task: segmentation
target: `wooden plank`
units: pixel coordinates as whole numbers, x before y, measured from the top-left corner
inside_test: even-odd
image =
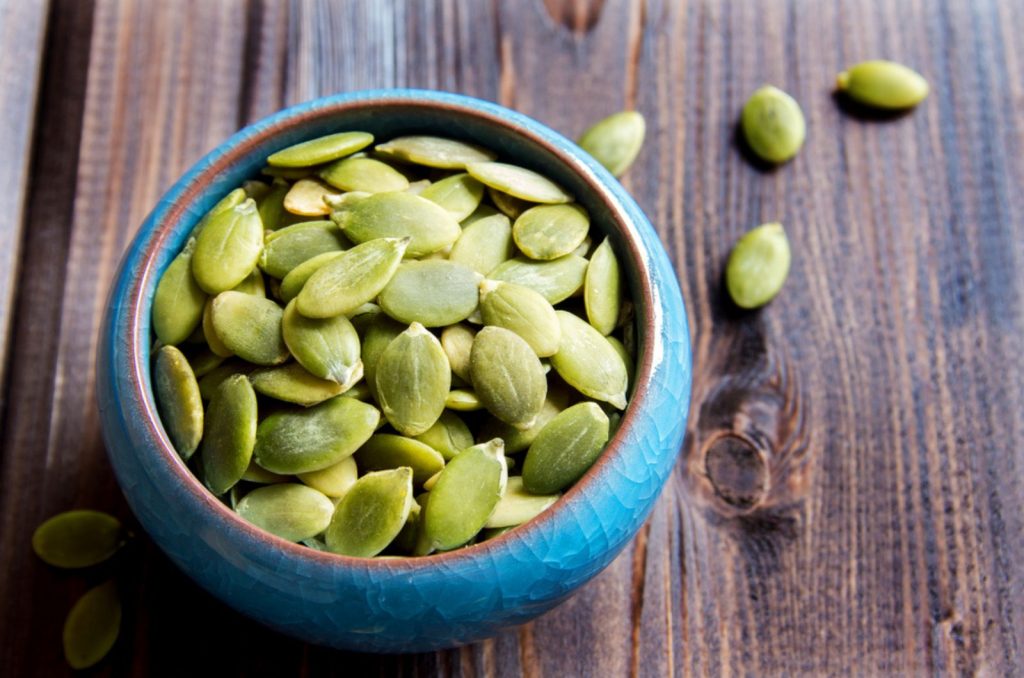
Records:
[[[6,161],[0,165],[0,239],[6,245],[0,249],[0,388],[6,385],[5,376],[22,236],[38,87],[43,57],[43,40],[46,28],[48,1],[27,2],[16,0],[0,0],[0,126],[5,132],[0,146]],[[4,395],[0,390],[0,413],[4,407]]]

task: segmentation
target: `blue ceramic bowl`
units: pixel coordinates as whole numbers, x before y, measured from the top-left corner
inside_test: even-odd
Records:
[[[446,93],[411,90],[355,92],[316,100],[280,112],[238,132],[191,168],[156,205],[125,254],[109,298],[98,354],[98,398],[107,450],[121,487],[140,523],[175,564],[210,592],[243,613],[279,631],[313,643],[374,652],[426,651],[481,640],[551,609],[606,567],[644,523],[675,463],[685,427],[691,381],[691,358],[686,316],[674,270],[651,224],[617,180],[568,139],[526,116],[488,102]],[[569,189],[589,212],[596,232],[610,235],[619,254],[636,307],[639,342],[636,385],[619,430],[597,463],[553,508],[525,526],[477,545],[428,558],[373,560],[337,556],[289,543],[247,524],[203,488],[175,452],[156,414],[150,376],[150,311],[156,283],[202,214],[243,180],[257,176],[268,154],[295,143],[341,130],[366,130],[383,139],[406,133],[432,133],[474,141],[498,151],[502,158],[541,171]]]

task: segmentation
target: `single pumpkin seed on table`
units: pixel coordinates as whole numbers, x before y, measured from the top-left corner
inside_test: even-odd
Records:
[[[538,357],[549,357],[558,351],[561,333],[560,324],[552,306],[543,296],[530,288],[502,281],[484,280],[480,285],[480,308],[484,325],[501,327],[511,331],[523,338]]]
[[[471,374],[476,394],[489,412],[499,419],[518,428],[527,428],[533,424],[544,403],[547,390],[547,382],[539,359],[528,343],[514,332],[500,327],[489,326],[482,329],[474,339],[471,355]]]
[[[254,202],[249,198],[239,205],[214,215],[198,235],[192,259],[192,272],[198,285],[210,295],[230,290],[242,282],[256,266],[263,248],[263,226]]]
[[[176,256],[165,271],[157,285],[153,301],[152,314],[152,327],[158,339],[165,345],[176,345],[185,341],[200,324],[207,298],[207,294],[196,281],[192,273],[192,262],[195,246],[195,240],[190,238],[181,253]]]
[[[554,260],[546,261],[537,261],[524,257],[516,257],[501,264],[488,274],[489,279],[515,283],[535,290],[553,305],[565,300],[571,296],[583,286],[588,263],[585,258],[570,254]]]
[[[181,351],[172,346],[164,346],[158,351],[153,370],[153,386],[161,419],[176,450],[183,460],[188,460],[196,450],[203,435],[204,410],[198,382],[190,365]]]
[[[627,374],[625,365],[619,355],[603,335],[586,322],[571,313],[561,310],[557,311],[562,333],[559,351],[551,357],[551,364],[561,377],[571,386],[586,396],[609,403],[618,409],[624,409],[626,405]]]
[[[116,582],[112,579],[87,591],[75,604],[70,611],[65,621],[62,636],[65,659],[72,668],[78,670],[90,667],[101,661],[113,647],[119,634],[122,615],[121,604]]]
[[[348,391],[342,384],[312,375],[299,363],[289,363],[284,365],[257,369],[248,376],[255,391],[260,394],[275,399],[308,407],[317,404]]]
[[[442,169],[464,169],[468,163],[492,161],[498,156],[491,151],[475,144],[441,137],[422,135],[411,135],[396,138],[376,146],[375,151],[384,155],[420,165]]]
[[[448,261],[435,260],[431,261],[411,261],[401,264],[378,298],[382,310],[394,319],[407,324],[417,322],[426,327],[443,327],[464,321],[478,306],[478,285],[482,277],[470,268]]]
[[[613,331],[619,320],[622,300],[622,289],[619,263],[607,238],[596,249],[589,262],[584,282],[584,300],[588,319],[591,325],[603,335],[607,336]]]
[[[558,493],[543,495],[533,494],[525,490],[522,476],[510,476],[505,490],[494,511],[485,523],[484,528],[495,528],[510,527],[522,524],[532,519],[555,503],[559,498]]]
[[[577,481],[590,467],[602,452],[609,436],[609,419],[599,405],[593,402],[581,402],[561,412],[544,427],[530,446],[522,471],[523,486],[526,491],[535,494],[552,494],[560,491]]]
[[[331,217],[348,239],[355,243],[362,243],[381,238],[409,238],[406,257],[421,257],[451,246],[462,232],[458,223],[445,209],[433,202],[419,196],[401,192],[374,194],[351,203],[345,204],[331,212]]]
[[[241,375],[233,375],[225,380],[216,390],[206,412],[206,428],[199,452],[199,456],[205,483],[214,495],[222,495],[237,483],[245,472],[252,458],[257,429],[257,402],[255,393],[248,379]]]
[[[271,155],[267,159],[268,164],[275,167],[296,168],[308,167],[325,163],[350,155],[365,148],[374,142],[373,134],[352,131],[334,134],[321,137],[288,147]]]
[[[365,470],[374,471],[407,467],[413,470],[413,485],[420,485],[428,478],[437,473],[444,467],[445,459],[440,453],[430,446],[412,438],[391,434],[375,434],[354,454],[359,467]]]
[[[635,111],[622,111],[603,119],[586,130],[579,139],[579,145],[618,178],[625,173],[638,155],[645,137],[645,122],[643,116]]]
[[[404,175],[386,163],[368,157],[349,157],[333,163],[320,172],[320,176],[325,182],[342,191],[358,191],[372,193],[407,190],[409,182]]]
[[[409,243],[409,238],[379,238],[365,242],[346,251],[339,257],[327,263],[311,275],[295,299],[299,313],[309,318],[327,318],[349,313],[375,298],[392,278],[400,263]]]
[[[466,266],[482,275],[486,275],[515,254],[510,220],[504,214],[494,214],[463,226],[462,233],[452,247],[448,257],[449,261]]]
[[[574,204],[562,205],[538,205],[527,210],[516,219],[513,228],[513,237],[519,250],[529,258],[537,260],[552,260],[572,253],[586,239],[589,229],[589,218],[585,210]]]
[[[448,359],[452,373],[467,383],[471,383],[470,364],[470,358],[473,341],[476,335],[476,330],[464,323],[449,325],[442,331],[440,341]]]
[[[914,70],[895,62],[884,60],[872,60],[859,63],[838,74],[837,79],[837,89],[859,103],[883,109],[898,110],[914,107],[928,96],[929,88],[927,80]]]
[[[79,509],[60,513],[44,521],[34,532],[32,538],[32,547],[37,556],[49,565],[67,569],[91,567],[109,559],[125,544],[127,536],[120,523],[115,517],[100,511]]]
[[[766,85],[753,93],[744,106],[741,116],[741,127],[748,146],[760,158],[771,163],[783,163],[794,157],[800,149],[806,137],[806,125],[800,105],[790,95],[775,87]]]
[[[247,521],[287,541],[296,542],[318,535],[328,527],[335,509],[334,505],[326,495],[308,486],[295,483],[281,483],[254,489],[244,496],[234,510]]]
[[[357,480],[359,475],[356,461],[353,456],[349,456],[337,463],[321,470],[297,474],[298,479],[305,484],[321,492],[332,499],[338,499],[344,496]]]
[[[304,317],[298,312],[296,301],[292,300],[285,309],[282,321],[283,340],[291,353],[302,366],[315,376],[336,382],[346,390],[362,378],[363,370],[359,338],[351,322],[343,315],[322,319]]]
[[[290,189],[286,195],[283,203],[286,211],[295,215],[311,217],[330,215],[330,208],[327,202],[327,198],[340,196],[340,192],[318,179],[299,179]]]
[[[572,201],[573,197],[560,186],[546,177],[532,170],[511,164],[498,162],[479,162],[467,164],[466,171],[473,177],[489,187],[525,201],[547,204],[567,203]]]
[[[788,275],[791,258],[790,248],[783,226],[778,223],[768,223],[751,230],[739,239],[730,254],[726,268],[726,287],[735,304],[743,309],[753,309],[765,305],[779,293]]]
[[[279,364],[288,359],[288,349],[282,337],[281,325],[283,316],[283,310],[272,300],[227,290],[213,299],[211,310],[212,323],[216,335],[233,354],[253,364],[265,366]]]
[[[473,435],[466,423],[453,412],[446,410],[441,415],[437,422],[427,430],[416,436],[415,440],[428,445],[439,452],[445,461],[449,460],[462,450],[472,446],[474,441]]]
[[[324,220],[298,223],[267,234],[259,265],[262,270],[275,278],[282,279],[292,270],[299,265],[318,255],[342,251],[351,245],[331,221]]]
[[[484,185],[466,173],[459,173],[433,183],[422,191],[418,195],[435,203],[447,210],[455,220],[460,222],[472,214],[480,204],[485,191]]]
[[[326,544],[329,551],[343,555],[362,557],[372,557],[384,550],[399,534],[407,521],[413,503],[412,470],[408,467],[367,473],[356,482],[340,502],[326,531]]]
[[[375,378],[377,398],[388,421],[396,430],[408,436],[415,436],[429,429],[439,418],[445,407],[445,400],[450,389],[451,373],[447,358],[437,338],[418,323],[413,323],[391,342],[381,355],[376,366]]]

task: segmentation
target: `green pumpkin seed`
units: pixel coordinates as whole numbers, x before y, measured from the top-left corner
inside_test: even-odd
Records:
[[[277,412],[266,417],[258,426],[253,457],[260,466],[275,473],[292,475],[325,469],[352,455],[373,433],[379,420],[379,411],[372,406],[345,396],[339,396],[304,410]]]
[[[572,253],[585,239],[589,230],[589,216],[579,205],[540,205],[529,209],[516,219],[513,228],[513,238],[520,251],[528,257],[537,260],[552,260]]]
[[[622,360],[627,372],[627,390],[634,383],[635,369],[634,361],[623,343],[615,337],[607,335],[606,339],[612,346],[619,355]]]
[[[432,447],[415,439],[391,434],[375,434],[356,452],[355,457],[360,468],[373,471],[409,467],[413,472],[413,484],[418,485],[442,469],[445,462],[444,457]]]
[[[245,192],[247,198],[251,198],[258,203],[270,192],[270,185],[265,182],[258,180],[247,180],[243,182],[241,189]]]
[[[567,399],[561,398],[550,389],[548,395],[533,425],[525,429],[519,429],[498,419],[493,417],[487,420],[481,428],[477,440],[489,440],[495,438],[500,438],[504,441],[506,454],[513,454],[526,450],[546,424],[561,412],[567,406]]]
[[[463,221],[463,229],[459,238],[452,247],[448,257],[450,261],[464,265],[482,275],[486,275],[514,255],[514,246],[511,227],[509,219],[500,213],[476,220],[467,225]]]
[[[65,658],[70,667],[77,670],[90,667],[100,662],[109,652],[116,642],[121,624],[122,610],[116,582],[112,579],[87,591],[74,605],[67,616],[63,630],[63,645]]]
[[[346,392],[346,387],[335,381],[322,379],[311,374],[299,363],[291,363],[281,366],[258,369],[250,374],[249,378],[256,392],[275,399],[308,407],[319,403]]]
[[[559,494],[537,495],[530,493],[525,490],[522,476],[510,476],[505,490],[494,511],[485,524],[485,528],[495,528],[510,527],[522,524],[534,518],[554,504],[559,498]]]
[[[407,328],[382,313],[374,317],[369,323],[362,339],[361,354],[364,370],[364,380],[376,399],[376,368],[381,356],[393,340]]]
[[[343,395],[366,402],[373,402],[374,398],[368,384],[365,379],[364,379],[345,391]],[[378,428],[384,424],[384,420],[381,420],[378,425]]]
[[[314,177],[327,165],[324,164],[305,167],[290,168],[266,166],[261,169],[261,173],[271,178],[292,181]]]
[[[360,357],[360,343],[357,333],[349,320],[343,315],[325,319],[312,319],[299,315],[295,301],[291,301],[285,309],[282,322],[283,338],[290,352],[303,367],[315,376],[337,382],[346,390],[363,377],[363,369]]]
[[[260,270],[254,269],[240,284],[233,288],[233,291],[260,297],[266,297],[266,287]]]
[[[245,202],[248,196],[243,188],[236,188],[219,201],[207,212],[203,216],[193,230],[191,236],[196,239],[211,219],[220,214],[230,210],[240,205]]]
[[[483,219],[503,213],[493,206],[486,202],[482,202],[473,213],[460,222],[461,227],[464,229],[476,222]],[[492,189],[486,189],[488,196]]]
[[[421,434],[415,436],[415,440],[428,445],[440,453],[445,461],[450,460],[459,452],[473,445],[473,436],[469,428],[455,413],[445,410],[434,425]]]
[[[306,178],[298,180],[290,189],[283,200],[284,207],[289,213],[297,215],[311,217],[327,215],[331,212],[327,202],[328,198],[341,196],[338,191],[320,181]]]
[[[612,115],[596,123],[583,133],[579,141],[580,146],[617,177],[625,173],[638,155],[643,143],[645,134],[645,122],[643,116],[635,111],[624,111]]]
[[[152,327],[158,339],[165,345],[176,345],[185,341],[199,325],[207,298],[206,294],[196,281],[192,273],[192,261],[196,240],[190,239],[181,253],[175,257],[162,275],[154,294],[152,312]]]
[[[305,284],[314,273],[343,254],[343,251],[332,251],[317,255],[299,264],[290,270],[281,281],[279,293],[281,299],[284,303],[288,303],[298,296]]]
[[[572,253],[580,257],[587,258],[591,251],[593,244],[591,237],[588,235],[584,240]]]
[[[457,221],[442,207],[422,197],[402,192],[374,194],[354,202],[345,204],[331,213],[331,218],[351,241],[361,243],[380,238],[410,238],[406,254],[410,257],[421,257],[451,246],[461,234],[461,229]]]
[[[530,447],[525,460],[522,476],[525,490],[534,494],[552,494],[560,491],[577,481],[592,465],[600,455],[609,437],[609,419],[600,406],[592,402],[582,402],[563,411],[544,427]]]
[[[441,335],[441,344],[448,358],[451,372],[467,383],[471,383],[470,364],[470,357],[472,344],[477,332],[466,324],[456,324],[445,328]]]
[[[428,492],[433,489],[439,479],[441,475],[441,471],[437,472],[424,481],[422,485],[424,490]]]
[[[549,357],[558,351],[561,332],[559,322],[552,305],[537,292],[527,287],[508,282],[485,280],[480,285],[480,309],[484,325],[501,327],[515,333],[527,342],[538,357]]]
[[[356,191],[374,193],[406,190],[410,183],[404,175],[386,163],[366,157],[356,157],[343,159],[331,164],[320,173],[320,177],[330,185],[343,191]]]
[[[751,230],[738,240],[729,257],[726,269],[726,284],[730,295],[738,307],[752,309],[765,305],[779,293],[788,275],[791,258],[789,243],[782,225],[778,223],[768,223]]]
[[[246,471],[252,458],[257,428],[257,402],[255,393],[248,379],[241,375],[233,375],[224,380],[214,394],[206,413],[206,428],[200,450],[200,458],[206,486],[216,495],[221,495],[235,485]]]
[[[422,511],[421,506],[414,500],[405,524],[400,532],[391,545],[396,550],[402,553],[408,554],[412,553],[415,547],[419,530],[419,524]]]
[[[440,137],[421,135],[397,137],[375,147],[375,151],[400,160],[430,167],[445,169],[463,169],[468,163],[494,160],[498,156],[489,150],[471,143]]]
[[[437,421],[445,407],[445,400],[450,389],[451,373],[447,358],[438,340],[419,323],[412,323],[410,327],[393,340],[380,356],[376,369],[375,379],[377,396],[384,414],[391,425],[402,434],[409,436],[419,435],[428,429]]]
[[[534,205],[534,203],[514,197],[508,194],[493,188],[488,188],[488,194],[490,198],[499,211],[510,219],[515,220]]]
[[[590,324],[602,334],[607,336],[613,331],[619,319],[622,301],[622,289],[619,264],[607,237],[595,251],[588,266],[584,284],[584,298],[587,315]]]
[[[447,210],[455,220],[460,222],[472,214],[480,204],[484,194],[485,188],[483,184],[465,173],[459,173],[451,176],[432,184],[420,193],[420,197],[430,200]]]
[[[274,301],[228,290],[218,295],[212,302],[211,314],[214,331],[227,349],[244,360],[259,365],[273,365],[283,363],[288,357],[288,349],[282,337],[281,326],[283,311]]]
[[[309,318],[327,318],[349,313],[375,298],[391,279],[398,267],[409,243],[409,238],[381,238],[363,243],[348,250],[341,256],[319,268],[307,281],[295,299],[299,313]]]
[[[126,536],[119,521],[115,517],[103,512],[91,510],[73,510],[54,515],[37,527],[32,537],[32,547],[37,556],[49,565],[68,569],[89,567],[104,562],[115,554],[125,544]]]
[[[225,380],[234,375],[247,375],[252,369],[250,365],[237,361],[230,361],[215,368],[198,380],[199,389],[202,398],[207,401],[212,400],[214,394],[219,387]]]
[[[429,187],[432,183],[431,181],[427,179],[416,181],[411,181],[406,191],[414,195],[421,195],[424,190]]]
[[[224,362],[225,358],[214,353],[207,347],[203,347],[189,359],[189,363],[196,378],[201,378],[214,369],[218,367]]]
[[[202,400],[197,380],[185,356],[174,346],[163,346],[157,354],[153,372],[153,386],[161,419],[174,446],[181,457],[187,461],[196,450],[202,437],[204,416]]]
[[[744,136],[751,150],[762,159],[771,163],[783,163],[794,157],[803,144],[806,134],[806,126],[803,114],[799,105],[790,95],[772,86],[764,86],[756,91],[748,100],[743,109],[741,116],[741,125]]]
[[[485,541],[498,537],[514,529],[514,526],[510,527],[496,528],[486,528],[481,531],[479,535],[480,540]]]
[[[589,397],[611,404],[620,410],[626,407],[627,372],[624,364],[618,353],[599,332],[581,319],[571,313],[559,310],[557,314],[561,327],[562,335],[559,351],[551,357],[551,364],[558,373],[569,385]]]
[[[267,235],[264,248],[259,264],[260,268],[268,274],[279,279],[283,278],[295,267],[316,256],[326,253],[337,252],[347,248],[351,245],[331,221],[312,221],[293,225],[273,232]]]
[[[840,73],[837,77],[837,88],[857,102],[882,109],[897,110],[909,108],[917,105],[927,97],[929,92],[928,82],[917,72],[899,63],[883,60],[874,60],[859,63]]]
[[[214,354],[224,358],[232,357],[234,354],[231,349],[226,346],[217,334],[213,322],[212,310],[214,298],[209,298],[203,310],[202,325],[203,336],[206,343],[209,348]]]
[[[350,456],[333,465],[321,470],[298,474],[299,480],[311,487],[334,499],[340,499],[348,492],[358,479],[358,469],[355,458]]]
[[[482,529],[493,512],[505,490],[507,479],[507,469],[501,440],[494,440],[468,448],[455,456],[445,467],[430,494],[430,498],[424,507],[423,522],[425,540],[430,550],[448,550],[456,548],[468,542]]]
[[[403,263],[380,294],[379,303],[382,310],[394,319],[407,324],[417,322],[427,327],[440,327],[457,323],[467,318],[477,307],[480,275],[467,267],[448,261],[433,260],[429,261],[411,261]]]
[[[373,143],[373,135],[365,132],[352,131],[333,134],[307,141],[288,147],[269,156],[266,161],[270,166],[288,168],[302,168],[329,162],[352,154],[363,149]]]
[[[242,476],[242,480],[248,482],[267,485],[270,484],[276,484],[289,481],[291,477],[266,471],[252,460]],[[239,489],[240,485],[236,484],[232,489],[232,492]],[[233,504],[233,508],[237,508],[237,501]]]
[[[559,303],[572,295],[583,286],[588,263],[586,259],[571,254],[551,261],[536,261],[523,257],[517,257],[501,264],[488,274],[489,278],[518,284],[532,289],[538,292],[552,305]]]
[[[471,374],[476,394],[489,412],[499,419],[518,428],[527,428],[533,424],[544,403],[547,388],[547,384],[543,369],[538,358],[528,343],[512,331],[499,327],[489,326],[482,329],[474,339],[471,355]]]
[[[198,285],[208,293],[215,294],[232,289],[241,283],[255,268],[263,248],[263,226],[254,202],[249,198],[242,204],[214,215],[198,235],[192,261],[192,272]]]
[[[281,227],[285,213],[284,200],[291,187],[289,183],[281,179],[275,179],[272,184],[267,194],[257,201],[258,210],[264,229],[273,231]]]
[[[525,201],[547,204],[571,202],[573,198],[564,189],[541,174],[519,166],[497,162],[479,162],[467,164],[466,171],[472,176],[489,187]]]
[[[484,409],[484,405],[475,392],[468,389],[452,389],[445,398],[445,407],[449,409],[461,412],[469,412]]]
[[[398,535],[406,523],[413,503],[412,470],[408,468],[368,473],[358,480],[340,502],[326,531],[326,545],[331,552],[343,555],[359,557],[373,557],[385,549]]]
[[[236,512],[248,522],[287,541],[295,542],[314,537],[324,531],[330,523],[335,509],[333,502],[322,493],[305,485],[294,483],[282,483],[254,489],[243,497],[236,507]]]

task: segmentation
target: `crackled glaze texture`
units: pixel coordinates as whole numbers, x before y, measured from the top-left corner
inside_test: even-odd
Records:
[[[533,120],[494,104],[446,93],[396,89],[338,95],[290,108],[240,131],[194,166],[157,204],[126,253],[111,293],[99,349],[98,397],[107,449],[120,484],[140,523],[170,558],[207,590],[244,613],[280,631],[318,644],[380,652],[423,651],[480,640],[551,609],[610,563],[646,519],[675,462],[685,428],[691,381],[691,354],[686,318],[675,273],[651,224],[619,183],[570,141]],[[593,469],[550,510],[528,525],[480,545],[425,559],[363,560],[323,554],[273,537],[243,522],[201,487],[176,456],[155,414],[148,368],[150,357],[150,305],[156,282],[201,215],[229,190],[257,174],[267,155],[290,144],[332,132],[351,129],[371,131],[380,139],[407,133],[434,133],[470,140],[496,149],[503,157],[543,172],[569,189],[590,212],[594,226],[610,235],[623,262],[637,308],[641,344],[636,388],[618,434]]]

